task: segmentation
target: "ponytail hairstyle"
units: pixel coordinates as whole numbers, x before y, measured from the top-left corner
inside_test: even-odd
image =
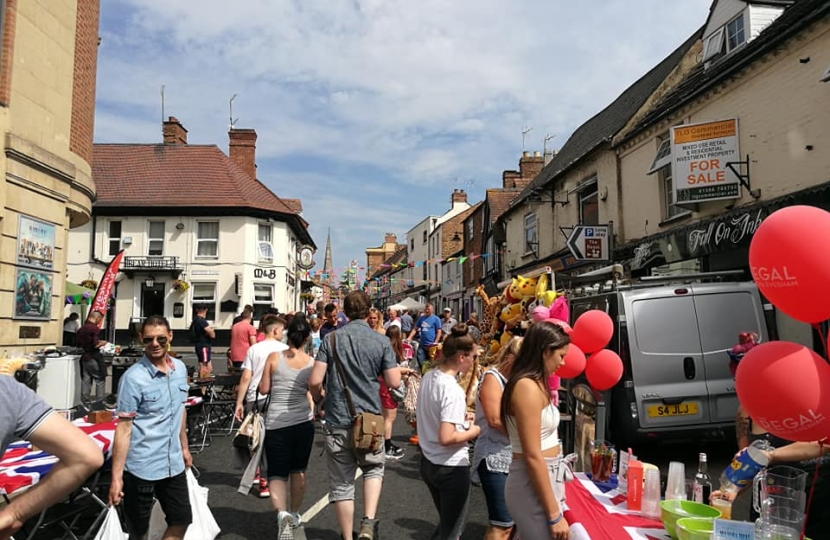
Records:
[[[454,360],[458,354],[472,352],[476,346],[474,339],[469,335],[466,323],[457,323],[452,329],[449,336],[443,342],[441,350],[441,356],[433,361],[433,367],[445,363],[450,360]]]
[[[550,374],[546,373],[544,358],[545,349],[560,349],[570,344],[570,338],[560,326],[546,321],[542,321],[532,325],[524,337],[517,356],[514,361],[511,373],[502,395],[501,408],[501,420],[503,425],[507,425],[507,417],[514,416],[512,401],[512,395],[518,381],[525,378],[531,379],[539,385],[540,389],[547,388],[547,379]]]
[[[300,312],[294,315],[288,325],[287,331],[288,341],[290,345],[297,349],[301,348],[311,333],[311,329],[304,313]]]

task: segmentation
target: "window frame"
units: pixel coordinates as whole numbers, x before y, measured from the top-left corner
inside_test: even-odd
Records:
[[[275,287],[273,283],[253,283],[253,295],[251,304],[254,308],[253,319],[257,321],[266,313],[268,309],[274,306],[275,296]],[[266,300],[258,300],[257,295],[257,288],[264,288],[268,290],[270,298]]]
[[[713,59],[723,52],[725,32],[725,27],[720,27],[707,38],[704,44],[703,61],[705,62]]]
[[[273,226],[269,223],[258,222],[257,237],[257,261],[263,263],[273,263],[274,259],[273,240]],[[267,232],[267,240],[263,238],[263,231]],[[295,244],[292,241],[292,246]]]
[[[109,256],[115,256],[121,249],[123,234],[123,220],[108,220],[107,234],[108,252]],[[118,224],[118,236],[114,236],[112,233],[112,228],[114,224]],[[114,252],[113,249],[113,242],[116,242]]]
[[[219,259],[219,253],[220,222],[216,220],[205,220],[201,221],[197,221],[196,228],[196,245],[195,258],[200,259]],[[216,224],[216,238],[201,238],[201,224]],[[211,255],[200,254],[200,246],[204,243],[213,243],[215,246],[215,254]]]
[[[744,18],[744,14],[743,12],[731,20],[724,25],[724,41],[727,52],[730,52],[738,48],[746,42],[746,28]],[[737,38],[739,34],[742,40],[732,45],[732,39],[733,37]],[[730,26],[735,25],[736,29],[734,36],[731,32]],[[740,20],[739,29],[737,24]]]
[[[597,174],[582,182],[578,187],[576,191],[578,199],[578,222],[582,225],[599,225],[599,198],[598,179]],[[596,215],[595,223],[586,221],[585,203],[591,199],[595,199]]]
[[[164,256],[165,240],[165,232],[166,224],[165,220],[147,220],[147,256]],[[152,234],[153,225],[157,225],[161,224],[161,237],[154,237]],[[151,247],[154,242],[161,242],[161,248],[159,253],[154,253],[152,247]]]
[[[474,236],[474,221],[472,218],[468,220],[467,225],[467,240],[472,240]]]
[[[660,142],[654,158],[649,169],[646,174],[649,175],[653,174],[659,171],[664,167],[671,166],[672,158],[671,143],[671,139],[669,135],[667,135],[661,138],[657,138]]]
[[[524,229],[524,255],[532,254],[536,254],[538,249],[538,217],[535,211],[524,215],[523,223]],[[532,224],[528,222],[532,220]],[[535,244],[535,246],[531,246],[531,244]],[[531,235],[531,230],[532,232],[532,238]]]
[[[660,180],[660,188],[662,203],[662,209],[663,221],[669,221],[690,213],[689,210],[674,204],[673,199],[674,192],[673,175],[671,165],[662,167],[658,172]]]
[[[215,322],[216,312],[216,300],[217,282],[213,281],[198,281],[191,283],[192,297],[191,297],[193,305],[200,304],[205,304],[208,308],[207,319]],[[197,294],[202,288],[212,287],[211,296],[200,296]]]
[[[496,266],[495,243],[494,237],[492,235],[488,237],[486,244],[486,253],[489,254],[485,258],[485,266],[488,272],[494,271]]]

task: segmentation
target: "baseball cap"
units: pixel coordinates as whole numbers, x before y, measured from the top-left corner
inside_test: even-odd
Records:
[[[443,311],[446,312],[450,312],[452,311],[451,308],[447,307],[445,307]]]

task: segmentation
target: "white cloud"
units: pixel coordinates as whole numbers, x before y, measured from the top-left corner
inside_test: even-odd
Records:
[[[454,178],[475,178],[479,189],[500,184],[502,169],[515,168],[521,148],[521,127],[533,126],[527,148],[540,150],[545,133],[557,134],[553,146],[562,146],[572,130],[612,101],[624,89],[683,42],[707,18],[709,1],[611,0],[596,2],[481,0],[355,0],[348,2],[325,0],[112,0],[102,3],[102,45],[99,50],[97,140],[104,142],[160,141],[161,85],[165,85],[165,114],[179,117],[189,130],[189,141],[226,147],[230,96],[237,94],[233,114],[240,127],[254,127],[259,135],[257,150],[260,174],[275,178],[301,170],[318,180],[275,187],[279,195],[302,198],[318,244],[326,242],[317,225],[337,216],[337,225],[353,232],[331,234],[349,243],[335,246],[336,263],[365,258],[362,249],[378,244],[393,224],[403,231],[426,215],[442,213]]]

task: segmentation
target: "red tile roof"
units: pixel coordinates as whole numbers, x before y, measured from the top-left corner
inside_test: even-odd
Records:
[[[522,190],[519,188],[497,188],[486,190],[486,198],[489,203],[490,209],[490,216],[491,223],[495,223],[498,218],[506,211],[513,199],[517,197]]]
[[[247,208],[296,216],[302,208],[298,199],[282,199],[257,180],[250,177],[215,145],[153,144],[95,144],[92,173],[97,195],[95,207],[202,207]]]

